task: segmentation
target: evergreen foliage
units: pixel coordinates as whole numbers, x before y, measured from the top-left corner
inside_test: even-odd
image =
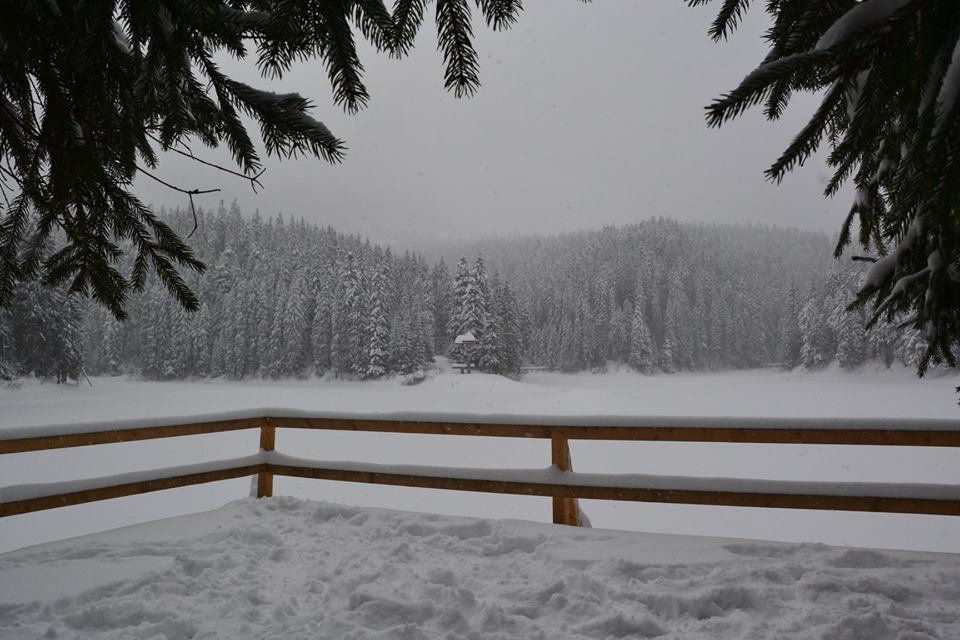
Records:
[[[35,282],[21,284],[16,290],[10,306],[0,310],[0,377],[31,376],[53,378],[60,382],[65,382],[69,379],[78,380],[83,370],[84,356],[84,338],[82,328],[82,313],[80,300],[66,292],[63,287],[47,288]]]
[[[366,368],[362,373],[364,378],[376,378],[382,376],[387,372],[388,346],[390,335],[386,311],[386,277],[385,268],[375,269],[370,288],[369,295],[367,318],[367,334],[369,338],[366,356]]]
[[[642,373],[651,373],[655,370],[656,356],[653,347],[650,331],[644,318],[645,314],[643,300],[639,297],[634,303],[634,314],[631,327],[631,341],[629,361],[632,366]]]
[[[792,283],[784,303],[784,309],[778,329],[778,340],[779,344],[778,359],[784,366],[791,369],[798,366],[801,361],[802,338],[800,330],[799,318],[801,309],[801,303],[799,289],[796,284]]]
[[[483,288],[477,285],[478,268],[464,257],[456,275],[446,272],[446,261],[431,265],[418,254],[398,255],[355,237],[295,221],[242,216],[235,207],[214,212],[201,211],[196,250],[211,269],[189,281],[202,303],[197,313],[185,313],[155,276],[148,279],[143,293],[130,299],[128,321],[119,322],[101,306],[29,282],[19,285],[14,305],[0,312],[0,363],[6,376],[75,374],[81,362],[90,374],[139,374],[155,380],[200,377],[297,377],[329,374],[368,378],[397,374],[416,376],[453,342],[452,330],[437,351],[438,299],[462,299],[441,313],[474,319],[477,307],[487,311],[478,330],[477,366],[494,374],[517,375],[524,364],[565,371],[599,370],[611,363],[626,363],[641,372],[718,370],[778,364],[819,368],[834,362],[849,369],[870,361],[916,365],[927,347],[922,335],[879,324],[866,329],[867,315],[846,313],[848,297],[861,286],[869,267],[852,261],[832,270],[826,236],[754,227],[717,227],[652,220],[642,224],[546,238],[493,239],[457,249],[459,254],[482,255],[495,272]],[[162,218],[173,230],[193,225],[189,211],[162,213]],[[49,338],[66,339],[52,346]]]
[[[831,197],[846,181],[852,181],[857,191],[834,253],[839,257],[850,243],[852,229],[859,229],[859,244],[874,255],[874,264],[848,301],[852,310],[873,303],[868,322],[903,326],[922,333],[927,345],[916,365],[921,376],[931,361],[956,364],[953,352],[960,344],[960,81],[960,4],[954,0],[832,0],[826,2],[776,0],[765,5],[774,22],[765,37],[771,47],[764,61],[733,90],[708,106],[707,121],[715,127],[742,114],[747,109],[762,102],[768,119],[779,119],[794,93],[805,91],[823,94],[822,103],[766,175],[777,182],[811,156],[825,139],[830,142],[829,164],[836,170],[825,191]],[[710,33],[715,40],[724,39],[736,28],[750,0],[724,0]],[[713,0],[687,0],[690,5],[705,5]]]
[[[137,373],[153,379],[224,376],[232,379],[256,376],[283,378],[330,373],[364,378],[417,370],[433,358],[432,318],[429,314],[429,267],[417,256],[397,258],[381,248],[331,230],[280,218],[263,221],[259,216],[244,218],[236,208],[222,208],[216,212],[198,211],[201,223],[194,241],[199,256],[211,266],[208,272],[189,281],[202,303],[198,313],[186,313],[168,296],[158,278],[148,278],[144,292],[129,300],[129,319],[119,324],[108,311],[95,304],[87,305],[84,321],[90,371],[98,374]],[[173,229],[192,226],[191,212],[178,211],[161,215]]]
[[[282,77],[295,61],[317,59],[325,66],[336,103],[352,114],[369,101],[355,41],[361,36],[386,55],[400,57],[408,53],[425,18],[427,0],[395,0],[391,11],[382,0],[292,2],[285,0],[18,0],[3,2],[0,24],[0,213],[0,308],[12,305],[17,283],[40,277],[47,286],[66,284],[71,292],[88,294],[118,318],[126,318],[128,294],[144,290],[151,271],[186,310],[199,310],[202,300],[189,285],[206,266],[182,237],[132,195],[131,184],[140,173],[192,197],[207,190],[171,185],[158,176],[159,151],[172,151],[193,158],[190,141],[213,147],[226,144],[239,171],[222,168],[255,184],[262,170],[261,158],[243,120],[244,115],[259,126],[268,156],[287,157],[308,153],[334,163],[343,159],[344,143],[310,114],[312,104],[297,93],[275,94],[230,78],[216,62],[226,56],[254,60],[263,76]],[[458,96],[473,94],[479,86],[477,59],[472,43],[472,7],[468,0],[435,0],[438,43],[445,62],[445,86]],[[520,0],[484,0],[476,4],[488,27],[499,30],[512,25],[520,10]],[[44,253],[45,241],[61,229],[66,242],[54,253]],[[284,319],[271,323],[271,340],[288,340]],[[294,365],[275,361],[270,366],[279,372]]]

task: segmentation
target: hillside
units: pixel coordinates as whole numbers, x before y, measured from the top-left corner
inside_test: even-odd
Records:
[[[662,218],[638,224],[548,237],[493,238],[468,243],[451,241],[436,263],[417,253],[397,253],[354,236],[283,218],[246,217],[235,208],[199,213],[199,227],[190,241],[209,268],[205,275],[185,274],[201,303],[197,313],[185,313],[156,278],[129,302],[129,319],[119,323],[100,306],[33,283],[22,285],[11,308],[0,311],[0,377],[31,375],[63,379],[91,375],[127,373],[158,379],[342,376],[364,379],[419,372],[437,355],[449,353],[454,336],[469,330],[478,338],[477,364],[486,371],[516,376],[524,364],[569,372],[606,369],[610,363],[626,364],[641,372],[712,371],[775,365],[820,368],[835,360],[849,370],[869,361],[913,365],[926,344],[917,334],[879,327],[866,331],[867,313],[844,311],[862,276],[862,267],[830,259],[825,235],[763,227],[682,224]],[[162,213],[173,228],[188,230],[193,218],[183,210]]]

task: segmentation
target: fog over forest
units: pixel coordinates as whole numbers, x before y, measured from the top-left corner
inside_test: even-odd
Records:
[[[33,284],[22,286],[11,309],[2,311],[2,374],[7,377],[23,375],[75,378],[82,374],[132,374],[154,379],[343,376],[367,379],[398,373],[413,383],[423,378],[437,354],[472,363],[484,371],[516,376],[527,366],[568,372],[599,371],[622,364],[643,373],[716,370],[766,367],[815,369],[834,363],[851,370],[869,361],[914,365],[925,344],[917,334],[880,327],[866,329],[866,312],[844,313],[864,270],[848,258],[832,259],[830,239],[823,234],[756,226],[685,223],[659,218],[637,224],[552,236],[522,236],[446,242],[424,241],[420,252],[394,249],[299,220],[244,215],[236,205],[214,211],[198,211],[198,227],[190,241],[208,269],[205,275],[186,274],[188,283],[202,303],[197,313],[184,312],[156,278],[129,303],[129,319],[119,323],[102,306]],[[189,234],[194,222],[189,210],[162,213],[174,229]],[[471,332],[478,340],[469,354],[453,346],[455,336]]]

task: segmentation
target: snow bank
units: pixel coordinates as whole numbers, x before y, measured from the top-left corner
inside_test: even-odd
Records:
[[[0,555],[0,636],[7,640],[43,638],[178,638],[295,638],[497,640],[508,638],[578,640],[662,637],[707,640],[750,638],[858,640],[960,638],[960,556],[848,549],[834,547],[574,529],[514,521],[481,520],[358,508],[284,498],[238,501],[212,512],[157,522]]]

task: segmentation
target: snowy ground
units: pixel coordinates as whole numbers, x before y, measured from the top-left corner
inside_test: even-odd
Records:
[[[349,507],[283,497],[235,501],[217,510],[39,546],[0,556],[0,637],[10,640],[42,638],[208,640],[215,638],[301,639],[311,638],[416,640],[439,637],[448,640],[682,638],[686,640],[748,639],[809,640],[928,640],[960,637],[960,556],[848,549],[818,545],[787,545],[734,540],[576,529],[524,522],[471,519]]]
[[[445,371],[418,386],[406,387],[393,380],[365,383],[339,381],[151,383],[115,378],[94,379],[94,387],[32,384],[0,389],[0,428],[69,422],[184,415],[268,406],[319,411],[430,411],[484,414],[505,413],[551,416],[564,414],[949,418],[960,417],[953,388],[960,380],[944,376],[917,381],[911,371],[789,373],[760,371],[644,377],[626,371],[596,375],[532,374],[518,382],[484,374],[461,375]],[[577,471],[812,480],[960,483],[960,450],[653,443],[576,443],[571,446]],[[647,531],[910,549],[960,552],[960,518],[791,511],[584,501],[583,506],[597,527]],[[533,467],[549,465],[549,447],[541,441],[281,430],[276,445],[281,452],[308,458],[472,467]],[[245,455],[256,452],[256,432],[235,433],[4,456],[0,465],[0,486],[73,479]],[[215,508],[248,493],[248,481],[238,480],[0,519],[0,551],[159,518]],[[549,499],[462,493],[278,478],[275,493],[344,503],[470,516],[548,521],[551,513]]]

